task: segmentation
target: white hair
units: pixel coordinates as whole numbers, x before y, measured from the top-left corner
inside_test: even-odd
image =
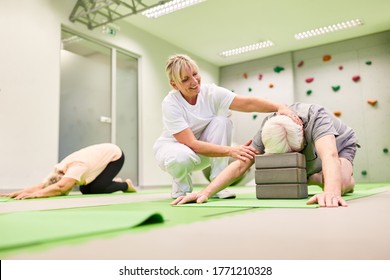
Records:
[[[290,117],[282,115],[278,115],[273,117],[266,121],[262,129],[262,141],[264,145],[265,150],[263,151],[266,153],[279,153],[298,152],[302,150],[303,146],[303,129],[302,125],[295,123]]]

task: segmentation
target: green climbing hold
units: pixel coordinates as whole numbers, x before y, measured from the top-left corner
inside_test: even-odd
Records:
[[[340,90],[340,86],[338,85],[336,86],[332,86],[333,91],[336,92]]]
[[[280,66],[276,66],[274,69],[275,72],[278,73],[279,73],[284,70],[284,68]]]
[[[306,93],[307,95],[311,95],[312,94],[312,90],[307,90]]]
[[[366,170],[362,170],[361,173],[361,175],[366,176],[367,175],[367,171]]]
[[[383,152],[387,154],[389,152],[388,148],[384,148],[383,151]]]
[[[366,61],[366,65],[372,65],[372,62],[370,61]]]

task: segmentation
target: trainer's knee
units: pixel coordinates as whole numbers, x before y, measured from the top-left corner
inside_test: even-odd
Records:
[[[218,116],[214,117],[212,121],[211,121],[209,125],[211,125],[215,127],[217,129],[224,130],[231,129],[233,125],[231,119],[227,117],[223,116]]]
[[[166,159],[165,168],[173,177],[178,178],[185,176],[194,169],[194,165],[195,165],[194,161],[190,154],[181,151],[177,151],[176,153],[171,155],[170,157]]]
[[[230,145],[231,143],[232,129],[233,127],[232,122],[229,118],[221,116],[216,116],[218,117],[213,118],[205,130],[202,134],[200,138],[200,140],[220,145]]]

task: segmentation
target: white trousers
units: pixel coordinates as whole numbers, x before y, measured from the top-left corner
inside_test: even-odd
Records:
[[[214,179],[221,171],[227,167],[228,163],[229,157],[207,157],[196,153],[186,145],[177,142],[167,141],[157,141],[154,147],[154,151],[155,157],[161,169],[167,172],[173,177],[172,190],[171,194],[172,198],[176,198],[187,193],[192,192],[192,183],[190,175],[192,171],[202,170],[210,165],[210,180]],[[199,140],[219,145],[230,146],[231,144],[232,132],[232,121],[226,117],[218,116],[211,121],[201,135]]]

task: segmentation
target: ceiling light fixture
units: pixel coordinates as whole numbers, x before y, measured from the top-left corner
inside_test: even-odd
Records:
[[[359,19],[353,19],[355,20],[351,20],[331,25],[319,28],[314,29],[307,31],[295,34],[294,36],[296,40],[306,39],[315,36],[323,35],[324,34],[341,30],[355,27],[363,25],[363,21]]]
[[[205,1],[206,0],[171,0],[173,1],[169,1],[164,4],[156,6],[150,9],[144,11],[142,14],[143,15],[149,18],[157,18],[159,17],[173,12],[193,5],[198,4]]]
[[[263,48],[265,48],[273,46],[275,44],[271,41],[267,40],[268,41],[257,42],[259,43],[252,44],[237,48],[221,52],[219,55],[223,57],[227,57],[241,54],[257,50]]]

